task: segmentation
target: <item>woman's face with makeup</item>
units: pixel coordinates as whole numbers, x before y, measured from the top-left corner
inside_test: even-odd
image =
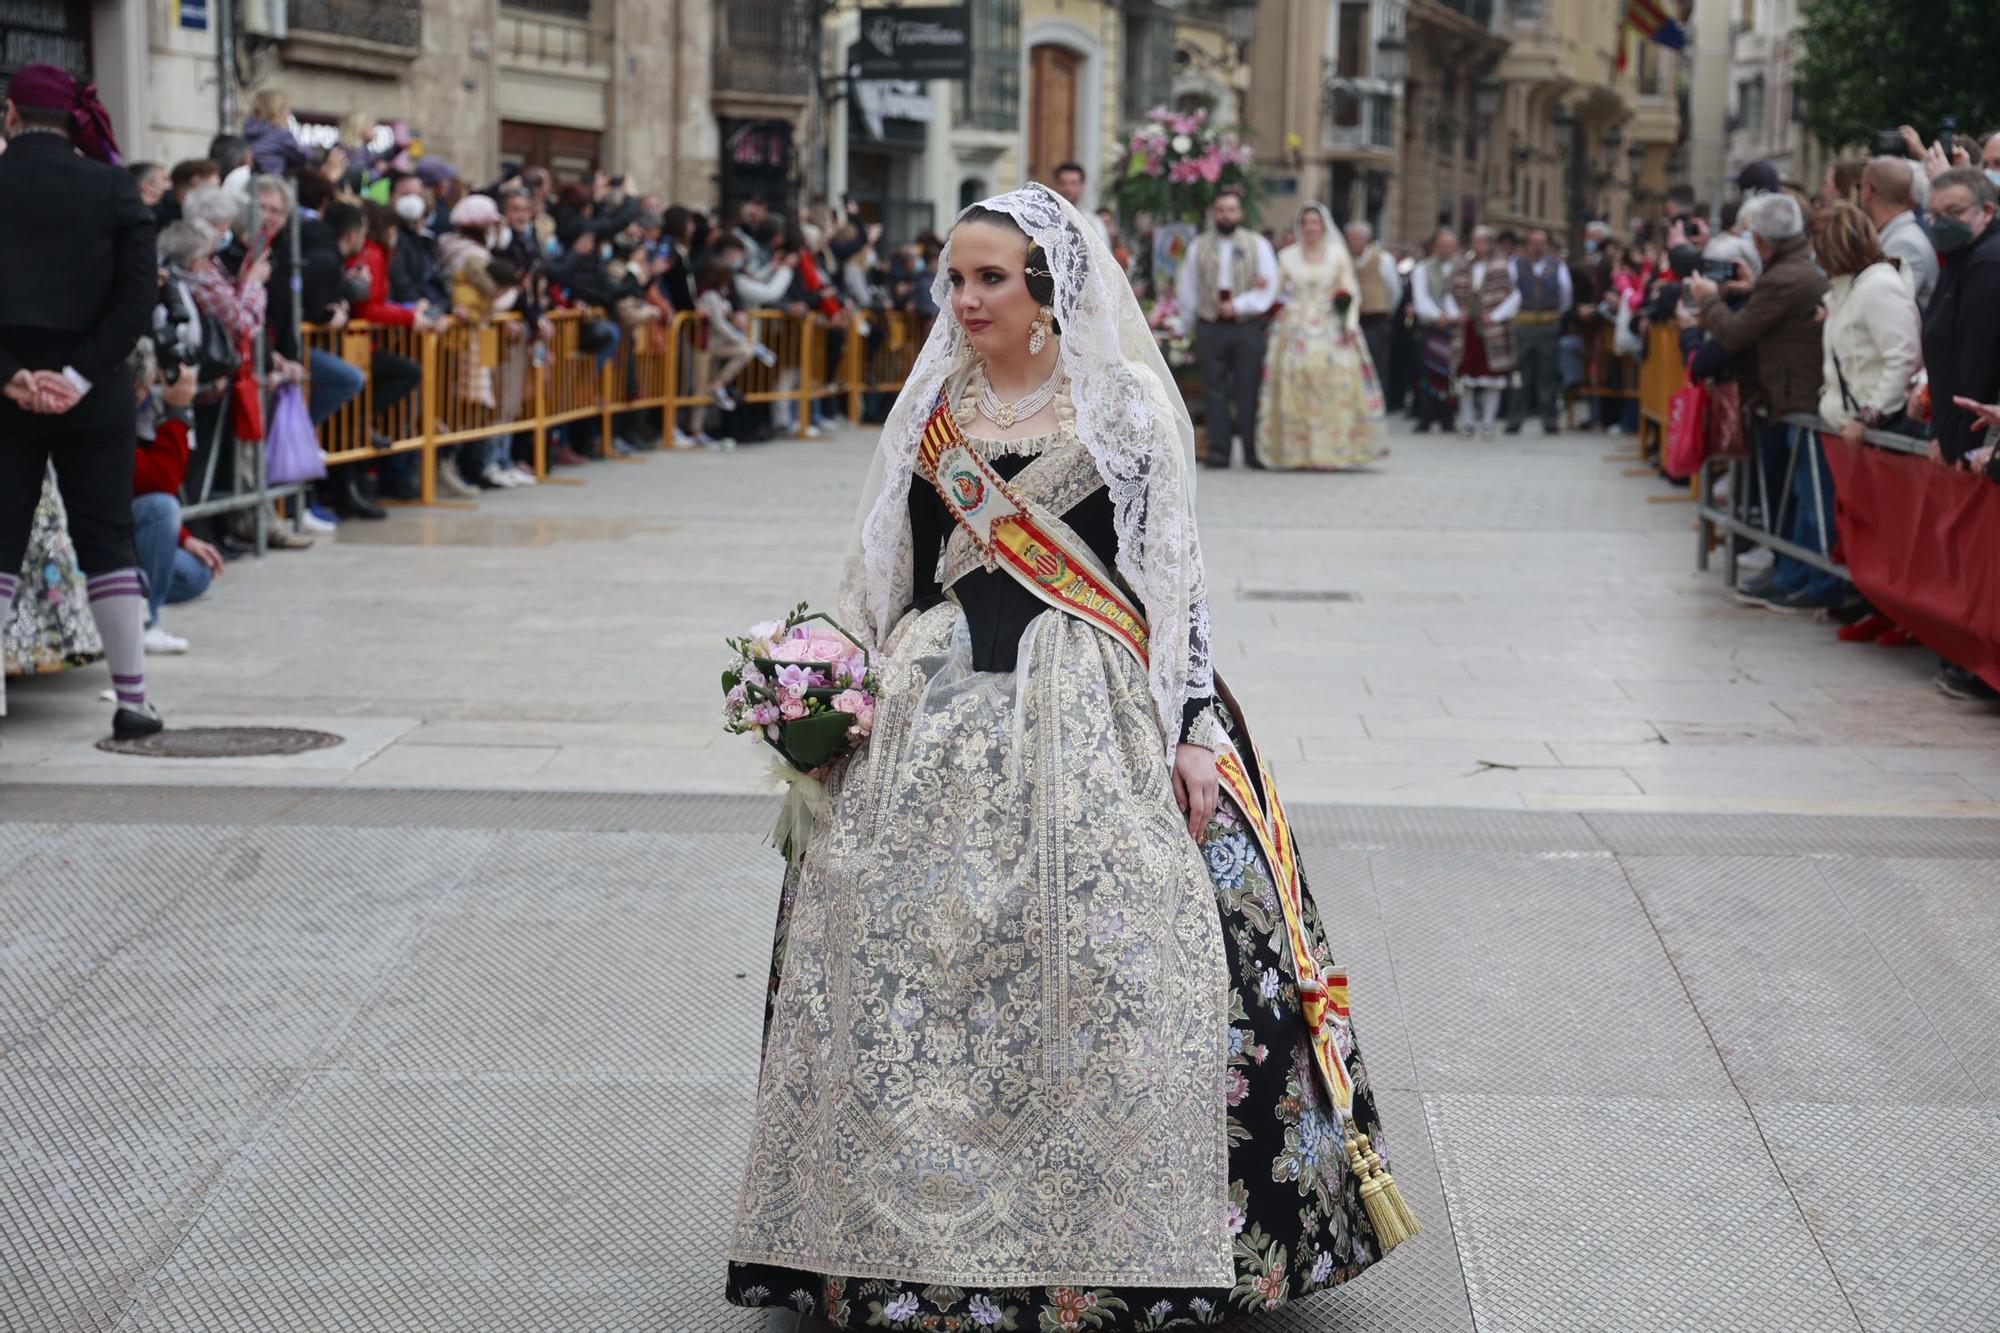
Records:
[[[958,225],[952,233],[948,276],[954,310],[973,347],[985,354],[994,349],[1025,350],[1040,304],[1029,291],[1024,272],[1029,248],[1027,238],[1015,229],[980,220],[969,220]]]

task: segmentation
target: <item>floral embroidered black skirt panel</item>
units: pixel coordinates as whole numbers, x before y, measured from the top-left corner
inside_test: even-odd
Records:
[[[1287,1303],[1354,1277],[1382,1255],[1346,1163],[1336,1114],[1315,1070],[1277,892],[1253,839],[1226,794],[1202,843],[1221,920],[1232,987],[1226,1090],[1234,1285],[1216,1288],[1074,1287],[976,1288],[854,1277],[759,1264],[731,1263],[727,1275],[727,1298],[736,1305],[799,1310],[840,1328],[945,1333],[1150,1330],[1213,1325]],[[1348,1028],[1337,1036],[1353,1078],[1355,1122],[1389,1162],[1395,1144],[1384,1139],[1367,1072]],[[1316,957],[1325,966],[1339,965],[1308,894],[1303,922]],[[779,923],[780,955],[786,925]]]

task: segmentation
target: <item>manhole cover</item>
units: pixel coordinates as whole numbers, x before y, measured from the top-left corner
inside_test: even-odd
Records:
[[[1359,594],[1354,591],[1318,589],[1249,589],[1240,594],[1244,600],[1267,601],[1323,602],[1353,602],[1359,600]]]
[[[97,749],[116,753],[152,757],[214,759],[292,755],[327,748],[342,743],[343,737],[322,731],[293,728],[244,726],[240,727],[215,727],[171,728],[147,737],[129,740],[108,739],[98,742]]]

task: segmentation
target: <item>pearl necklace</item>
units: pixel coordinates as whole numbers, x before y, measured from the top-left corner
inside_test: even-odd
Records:
[[[1039,388],[1012,403],[1003,403],[998,397],[991,385],[982,378],[982,386],[977,399],[977,406],[980,413],[1002,429],[1009,429],[1016,421],[1030,418],[1042,410],[1055,397],[1061,376],[1060,364]]]

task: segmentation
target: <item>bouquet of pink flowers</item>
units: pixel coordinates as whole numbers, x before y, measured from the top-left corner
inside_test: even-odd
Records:
[[[1234,187],[1244,193],[1247,213],[1254,219],[1260,191],[1260,179],[1254,168],[1252,150],[1235,132],[1212,127],[1204,110],[1181,113],[1163,105],[1152,108],[1127,141],[1124,156],[1111,181],[1111,190],[1123,216],[1147,211],[1160,221],[1181,220],[1200,223],[1208,206],[1223,188]]]
[[[794,770],[815,774],[862,743],[873,727],[878,684],[867,651],[825,614],[811,613],[803,602],[783,620],[759,623],[744,637],[726,640],[738,658],[722,675],[725,730],[752,735],[771,746]]]

